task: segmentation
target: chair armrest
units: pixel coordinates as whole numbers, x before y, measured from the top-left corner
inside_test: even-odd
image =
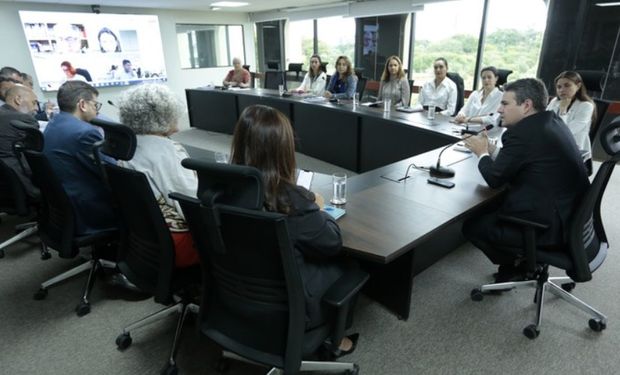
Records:
[[[527,227],[531,227],[537,229],[548,229],[550,225],[538,223],[533,221],[527,220],[512,216],[504,215],[498,215],[498,219],[515,224],[521,226]]]
[[[351,298],[356,295],[369,278],[369,274],[359,269],[355,269],[346,273],[332,285],[324,295],[322,300],[329,305],[339,308],[350,301]]]

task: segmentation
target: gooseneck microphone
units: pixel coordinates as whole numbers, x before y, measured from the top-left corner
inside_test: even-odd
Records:
[[[438,178],[449,178],[454,177],[455,173],[453,169],[447,167],[441,166],[441,157],[444,151],[455,144],[459,142],[472,136],[480,134],[480,133],[491,129],[495,126],[491,124],[478,131],[466,130],[462,130],[462,134],[468,134],[469,136],[449,144],[442,149],[439,154],[436,165],[429,167],[430,176]]]
[[[111,100],[107,100],[107,103],[114,107],[116,107],[116,106]]]

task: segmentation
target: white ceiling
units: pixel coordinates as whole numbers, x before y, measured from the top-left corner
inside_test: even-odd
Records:
[[[147,8],[190,10],[199,10],[203,11],[210,10],[211,4],[219,0],[63,0],[59,1],[47,0],[0,0],[0,2],[31,3],[65,4],[78,5],[100,5],[103,13],[106,6],[115,7]],[[344,0],[237,0],[247,2],[251,5],[235,8],[223,8],[216,12],[240,12],[244,13],[266,11],[286,8],[315,6],[316,5],[347,3],[365,1],[363,0],[348,1]]]

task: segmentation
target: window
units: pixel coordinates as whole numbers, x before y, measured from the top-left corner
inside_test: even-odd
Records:
[[[459,73],[463,78],[465,85],[465,89],[471,89],[473,85],[474,71],[477,55],[478,43],[483,11],[483,0],[462,0],[445,2],[425,4],[423,11],[416,13],[415,24],[415,38],[413,71],[410,78],[415,80],[415,85],[420,86],[434,77],[432,64],[437,57],[444,57],[448,62],[449,71]],[[516,2],[520,6],[521,2]]]
[[[238,57],[245,61],[245,56],[243,36],[243,27],[240,25],[209,25],[187,24],[176,24],[177,37],[182,69],[206,68],[211,67],[231,66],[233,57]]]
[[[547,17],[547,8],[543,0],[524,0],[516,2],[497,0],[490,0],[487,20],[486,37],[483,52],[482,67],[492,65],[499,69],[506,69],[514,71],[509,77],[509,81],[521,78],[536,77],[538,64]]]
[[[287,44],[286,49],[286,63],[303,63],[303,69],[308,71],[310,57],[313,53],[314,37],[314,20],[304,20],[302,21],[294,21],[287,23],[287,31],[286,38]]]
[[[328,74],[332,74],[335,68],[335,62],[338,56],[343,55],[348,57],[355,67],[354,55],[355,35],[355,20],[352,18],[336,17],[331,17],[327,18],[322,18],[317,20],[318,38],[318,53],[321,57],[322,61],[329,64],[327,70]]]

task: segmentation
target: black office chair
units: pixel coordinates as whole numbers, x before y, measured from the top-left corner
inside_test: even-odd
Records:
[[[198,312],[198,306],[191,302],[191,294],[187,289],[188,285],[200,283],[200,267],[177,269],[175,265],[175,254],[173,241],[160,209],[154,196],[146,176],[142,172],[104,163],[105,175],[121,218],[120,239],[118,269],[143,292],[151,294],[155,302],[168,306],[163,309],[126,326],[116,340],[117,348],[122,351],[132,344],[131,331],[178,312],[179,317],[170,356],[161,374],[176,374],[177,368],[175,360],[180,336],[184,321],[188,312]],[[93,151],[94,155],[98,155],[98,150],[118,160],[132,160],[137,144],[135,133],[126,126],[94,118],[91,123],[104,129],[105,139],[97,144]]]
[[[320,68],[323,72],[327,73],[327,65],[330,63],[326,62],[322,62]]]
[[[284,85],[286,90],[286,83],[285,72],[281,71],[266,71],[264,74],[265,79],[264,86],[265,89],[272,89],[277,90],[279,87],[279,85]]]
[[[446,76],[455,83],[457,87],[457,100],[456,104],[455,111],[451,116],[456,116],[464,104],[464,82],[462,77],[457,73],[452,72],[448,72]]]
[[[295,74],[295,79],[298,80],[299,80],[300,72],[301,74],[302,70],[303,63],[289,63],[287,72],[294,72]]]
[[[22,217],[32,217],[36,211],[38,201],[28,196],[24,187],[16,172],[0,158],[0,211],[9,215],[14,215]],[[0,258],[5,257],[5,249],[17,242],[32,235],[36,234],[38,229],[36,221],[20,224],[14,227],[17,234],[6,240],[0,244]],[[44,260],[49,259],[51,256],[44,244],[41,244],[41,258]]]
[[[41,190],[41,202],[37,219],[39,237],[46,246],[57,251],[60,258],[75,258],[79,253],[79,249],[85,247],[92,247],[91,260],[42,283],[39,290],[35,293],[34,297],[37,301],[46,298],[50,287],[84,271],[90,271],[81,299],[75,309],[78,316],[87,315],[91,309],[90,303],[88,299],[94,283],[96,274],[102,267],[115,269],[116,263],[103,258],[114,258],[115,244],[118,238],[118,231],[114,230],[103,231],[92,234],[79,236],[75,234],[75,222],[73,210],[69,199],[60,182],[56,176],[46,156],[42,152],[44,142],[42,132],[22,122],[15,120],[10,124],[25,132],[24,139],[16,143],[16,149],[24,154],[32,172],[33,183]]]
[[[271,70],[280,71],[280,62],[278,61],[269,61],[267,63],[266,62],[267,70]]]
[[[504,69],[497,69],[498,75],[498,79],[495,85],[501,89],[502,89],[503,85],[507,83],[507,77],[514,72],[512,70]]]
[[[596,98],[601,98],[602,88],[603,82],[606,74],[604,71],[586,70],[575,70],[581,76],[583,85],[585,86],[588,93],[591,97]]]
[[[600,210],[601,201],[606,187],[615,166],[620,160],[620,136],[617,131],[620,127],[620,117],[601,134],[601,144],[610,157],[600,167],[592,183],[574,213],[567,230],[569,237],[565,251],[550,251],[536,247],[536,229],[544,229],[548,226],[509,216],[503,219],[522,228],[524,236],[524,249],[507,248],[502,250],[516,254],[525,254],[530,280],[483,285],[479,288],[472,290],[471,297],[474,301],[482,301],[484,293],[522,287],[536,287],[535,302],[537,306],[537,314],[536,323],[526,326],[522,333],[532,340],[539,335],[544,297],[547,289],[560,298],[567,301],[593,316],[589,321],[589,327],[598,333],[606,328],[607,317],[570,293],[576,282],[586,282],[592,280],[592,273],[598,269],[604,261],[609,247],[603,225]],[[548,271],[549,265],[565,270],[568,277],[550,277]]]
[[[590,143],[593,144],[597,134],[607,112],[609,106],[612,102],[603,99],[593,98],[596,110],[596,119],[594,123],[592,123],[589,131]]]
[[[263,193],[260,172],[251,167],[222,165],[186,159],[182,165],[197,171],[201,182],[211,184],[203,192],[199,191],[200,203],[178,197],[189,222],[193,222],[197,215],[197,225],[190,224],[190,230],[209,231],[210,243],[198,246],[203,268],[203,281],[208,287],[204,288],[200,317],[201,332],[230,352],[224,352],[223,356],[283,369],[285,374],[307,370],[316,371],[341,371],[357,375],[358,367],[351,363],[301,361],[316,352],[326,339],[331,337],[333,343],[339,343],[343,338],[350,302],[368,279],[368,275],[360,270],[345,274],[328,292],[323,299],[326,304],[333,307],[335,319],[317,328],[305,331],[305,304],[303,288],[287,229],[286,216],[279,214],[262,211]],[[219,182],[212,182],[215,177]]]
[[[367,78],[363,77],[364,78],[358,78],[356,89],[356,93],[360,94],[359,95],[359,100],[362,101],[363,97],[367,82]]]

